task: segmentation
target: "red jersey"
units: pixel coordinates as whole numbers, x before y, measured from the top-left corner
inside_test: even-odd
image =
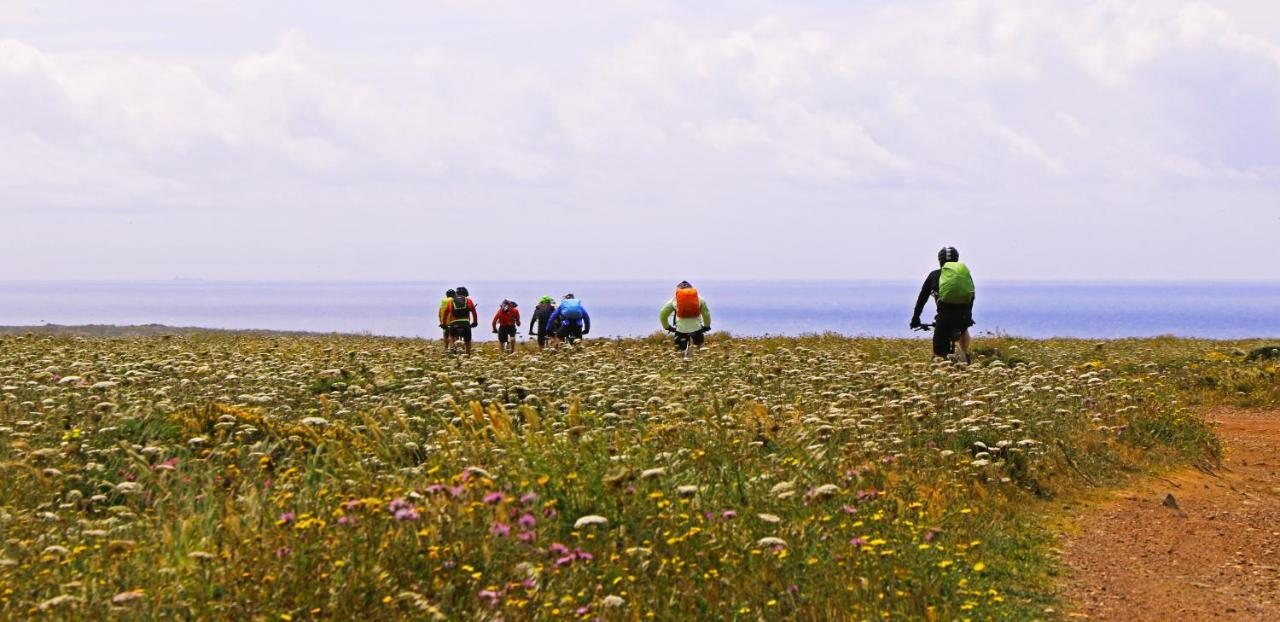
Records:
[[[520,316],[518,308],[514,307],[510,307],[505,311],[500,307],[493,318],[491,329],[496,330],[499,325],[504,326],[520,326]]]

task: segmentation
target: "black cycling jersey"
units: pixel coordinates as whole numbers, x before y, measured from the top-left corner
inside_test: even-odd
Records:
[[[953,324],[962,324],[966,328],[973,324],[972,317],[972,311],[973,303],[963,304],[944,303],[937,301],[941,269],[930,272],[923,284],[915,306],[913,317],[918,320],[928,299],[933,296],[937,310],[937,321]]]
[[[532,315],[530,323],[530,332],[532,335],[535,325],[537,328],[537,334],[542,335],[547,334],[547,323],[556,308],[552,304],[542,303],[536,306]]]

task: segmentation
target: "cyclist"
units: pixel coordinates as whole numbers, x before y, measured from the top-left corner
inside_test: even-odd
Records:
[[[945,247],[938,252],[939,269],[931,272],[925,280],[917,300],[910,325],[912,329],[923,328],[920,319],[926,301],[932,296],[935,302],[936,314],[934,322],[933,351],[936,356],[945,358],[953,354],[953,343],[958,341],[961,351],[961,357],[964,362],[970,361],[969,349],[970,343],[969,327],[973,325],[972,311],[975,294],[974,284],[967,266],[959,262],[959,253],[954,247]]]
[[[492,331],[498,335],[500,346],[504,351],[510,346],[510,352],[515,353],[517,328],[521,325],[520,313],[515,302],[508,300],[503,300],[491,323]]]
[[[560,305],[555,310],[550,317],[548,322],[558,343],[567,340],[571,343],[590,333],[591,324],[588,312],[572,292],[564,295]]]
[[[548,322],[556,308],[554,303],[554,299],[550,296],[542,296],[534,310],[533,314],[530,320],[529,334],[534,336],[536,327],[537,342],[540,349],[545,347],[550,336]]]
[[[474,301],[470,298],[467,288],[460,286],[456,288],[454,297],[450,301],[446,308],[447,312],[444,318],[450,334],[446,341],[449,347],[460,338],[464,340],[465,350],[468,355],[471,353],[472,329],[478,326],[478,314]]]
[[[677,285],[674,297],[661,308],[659,319],[663,330],[675,333],[676,350],[685,350],[690,340],[699,348],[704,344],[704,333],[711,331],[711,315],[706,301],[700,298],[697,290],[687,281],[683,281]],[[672,314],[676,315],[675,326],[670,325],[669,320]]]
[[[438,316],[439,326],[442,330],[446,352],[449,348],[451,343],[450,334],[446,320],[447,309],[452,299],[456,294],[455,290],[451,288],[445,291],[445,297],[441,300],[438,312]]]

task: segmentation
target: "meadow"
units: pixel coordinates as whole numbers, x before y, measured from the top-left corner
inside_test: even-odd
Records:
[[[714,335],[706,349],[685,361],[662,339],[598,340],[558,351],[502,355],[490,343],[469,358],[444,354],[437,342],[371,337],[185,332],[122,337],[27,333],[0,338],[0,619],[155,619],[697,620],[1052,619],[1060,616],[1048,516],[1079,491],[1115,483],[1129,473],[1218,460],[1219,445],[1200,413],[1211,406],[1272,407],[1280,403],[1280,368],[1261,343],[1160,339],[1110,341],[979,339],[976,363],[964,367],[930,360],[927,342],[835,337],[737,339]]]

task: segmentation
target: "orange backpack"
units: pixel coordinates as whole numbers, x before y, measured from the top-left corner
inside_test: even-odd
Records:
[[[701,305],[697,290],[693,288],[684,288],[676,290],[675,294],[676,310],[676,316],[681,319],[694,318],[701,316]]]

